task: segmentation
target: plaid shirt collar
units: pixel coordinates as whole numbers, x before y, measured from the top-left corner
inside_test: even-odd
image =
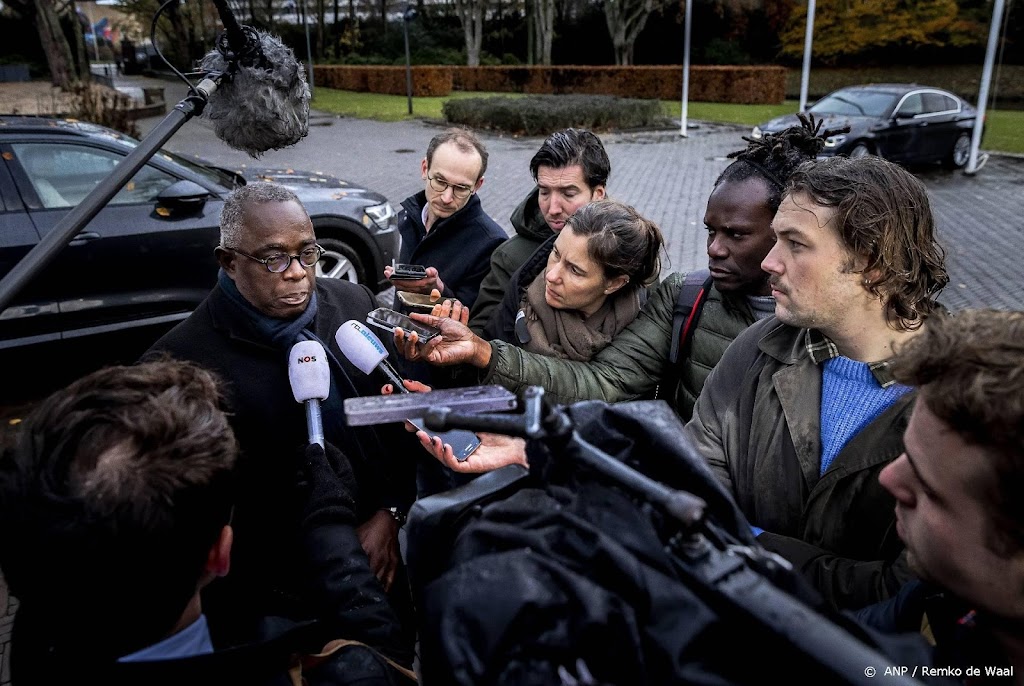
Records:
[[[808,328],[805,339],[805,347],[812,361],[816,364],[821,364],[829,360],[840,356],[837,346],[820,331]],[[876,362],[868,363],[868,367],[876,380],[882,388],[887,388],[897,383],[892,374],[890,366],[890,359]]]

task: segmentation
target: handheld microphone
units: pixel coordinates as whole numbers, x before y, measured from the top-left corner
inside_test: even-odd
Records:
[[[343,355],[355,366],[365,374],[370,375],[374,369],[379,369],[394,387],[396,393],[410,393],[405,387],[401,377],[388,361],[388,352],[378,337],[364,325],[355,320],[349,320],[340,326],[335,336],[336,341]]]
[[[226,30],[218,37],[217,48],[206,55],[201,62],[201,69],[226,74],[224,82],[211,93],[203,115],[212,122],[215,135],[231,147],[244,151],[254,158],[271,149],[279,149],[295,144],[308,134],[310,91],[303,68],[290,48],[277,37],[238,23],[225,0],[213,0]]]
[[[318,341],[307,340],[294,344],[289,353],[288,371],[290,385],[296,402],[305,403],[309,444],[318,444],[324,448],[325,442],[320,403],[328,397],[330,390],[330,369],[325,349]]]
[[[355,320],[348,320],[336,332],[336,341],[343,355],[355,366],[368,375],[375,369],[380,370],[394,387],[396,393],[409,394],[409,396],[430,394],[413,394],[405,388],[402,378],[387,360],[388,352],[378,337],[361,323]],[[405,419],[418,429],[425,431],[432,437],[439,437],[443,443],[451,446],[454,457],[461,462],[467,459],[482,443],[475,433],[459,429],[443,432],[433,432],[426,428],[420,418],[406,415]]]

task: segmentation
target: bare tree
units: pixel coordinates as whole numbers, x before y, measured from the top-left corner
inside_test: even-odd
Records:
[[[551,66],[551,52],[554,30],[555,0],[533,0],[531,15],[531,21],[535,30],[536,41],[539,51],[540,65]]]
[[[60,24],[58,12],[53,0],[31,0],[25,3],[12,3],[12,7],[23,16],[34,18],[51,75],[51,83],[67,91],[78,81],[70,46]],[[78,31],[78,22],[75,16],[75,27]]]
[[[631,65],[633,61],[633,47],[638,36],[643,29],[650,14],[664,5],[666,0],[605,0],[604,5],[607,26],[613,42],[615,57],[617,65]]]
[[[483,32],[483,22],[489,0],[455,0],[457,12],[464,31],[468,66],[479,66]]]

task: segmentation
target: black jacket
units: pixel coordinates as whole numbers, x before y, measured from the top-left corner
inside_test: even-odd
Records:
[[[217,373],[223,381],[228,411],[242,451],[237,468],[238,491],[233,523],[235,534],[231,574],[203,594],[216,638],[219,617],[237,616],[242,627],[245,615],[315,616],[318,610],[296,562],[308,558],[290,528],[295,504],[288,501],[289,485],[295,482],[296,458],[308,442],[304,406],[294,401],[288,377],[286,355],[266,344],[218,285],[192,315],[155,343],[146,357],[163,352],[180,359],[191,360]],[[362,523],[378,509],[395,506],[406,512],[414,497],[414,459],[422,450],[400,425],[334,430],[326,415],[324,421],[327,441],[339,447],[350,460],[357,484],[357,520]],[[344,281],[321,279],[316,284],[319,310],[312,330],[336,357],[359,395],[379,395],[383,380],[365,376],[343,357],[334,338],[339,325],[350,319],[361,320],[378,305],[368,289]],[[344,397],[347,383],[337,381]],[[332,364],[332,377],[338,377]]]
[[[398,226],[402,239],[400,262],[436,267],[445,286],[443,296],[456,298],[471,308],[476,300],[481,282],[489,270],[491,253],[508,238],[506,232],[484,212],[478,195],[473,194],[465,206],[449,217],[441,219],[427,233],[422,220],[422,212],[426,202],[426,193],[422,191],[402,202],[403,211],[399,218]]]

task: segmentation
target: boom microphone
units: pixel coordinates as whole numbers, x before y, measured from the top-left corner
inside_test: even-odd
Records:
[[[288,369],[290,386],[296,401],[305,404],[309,444],[318,444],[324,448],[325,442],[320,403],[328,397],[330,390],[330,369],[325,350],[318,341],[307,340],[294,344],[289,353]]]
[[[293,145],[308,134],[310,91],[303,68],[292,51],[277,37],[238,23],[225,0],[213,0],[226,30],[218,37],[217,48],[202,59],[201,68],[207,71],[225,74],[226,78],[210,96],[204,114],[213,124],[215,135],[231,147],[244,151],[254,158],[271,149],[278,149]]]

